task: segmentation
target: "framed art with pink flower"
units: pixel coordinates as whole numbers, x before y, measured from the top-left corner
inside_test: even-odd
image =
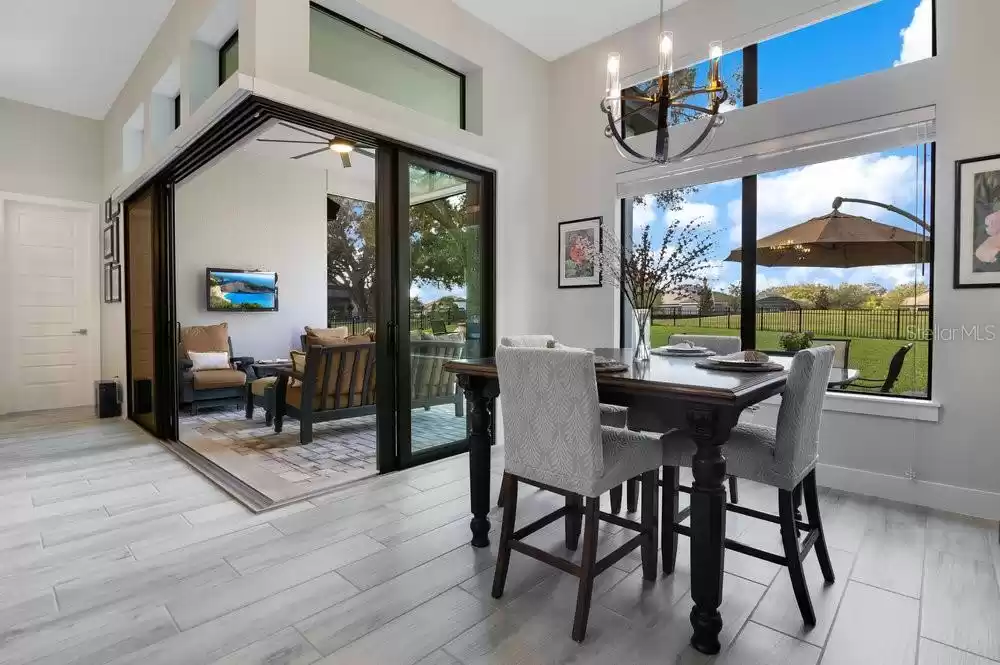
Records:
[[[956,238],[955,261],[955,288],[1000,287],[1000,155],[996,155],[956,161]]]
[[[602,217],[594,217],[558,223],[559,237],[558,241],[559,259],[559,271],[558,288],[575,288],[598,287],[602,286],[602,277],[599,262],[596,258],[602,250]]]

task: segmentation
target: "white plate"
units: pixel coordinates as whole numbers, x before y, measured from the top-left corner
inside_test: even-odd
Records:
[[[772,364],[773,361],[759,361],[728,359],[717,356],[706,358],[705,361],[711,363],[723,366],[762,366]]]
[[[680,345],[667,345],[669,346],[659,347],[659,349],[673,353],[702,353],[709,350],[705,347]]]

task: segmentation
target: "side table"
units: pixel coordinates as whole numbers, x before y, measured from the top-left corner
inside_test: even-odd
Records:
[[[245,418],[252,419],[255,406],[261,406],[265,411],[265,426],[272,426],[274,407],[274,385],[278,371],[292,369],[292,361],[284,361],[280,362],[256,362],[251,367],[257,379],[246,384],[246,396],[245,401],[246,407]]]

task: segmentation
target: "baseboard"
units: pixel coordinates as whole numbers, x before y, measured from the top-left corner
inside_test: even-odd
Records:
[[[912,480],[902,477],[862,470],[823,464],[817,466],[817,483],[824,487],[905,503],[919,505],[934,509],[991,520],[1000,520],[1000,493],[967,488],[920,480]]]

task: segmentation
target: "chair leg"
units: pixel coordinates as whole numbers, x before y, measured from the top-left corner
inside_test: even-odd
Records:
[[[586,502],[582,559],[577,602],[572,633],[572,638],[578,642],[582,642],[585,638],[596,571],[599,512],[599,497],[587,497]]]
[[[793,492],[786,490],[779,490],[779,513],[780,529],[786,561],[794,594],[804,622],[807,626],[814,626],[816,622],[815,614],[806,583],[801,559],[794,514],[795,513]]]
[[[501,482],[501,486],[498,497],[497,502],[497,507],[503,508],[504,506],[506,487],[509,481],[509,476],[505,473]]]
[[[313,429],[311,419],[305,419],[300,420],[300,444],[308,444],[313,442]]]
[[[638,509],[638,478],[631,478],[626,483],[626,489],[627,513],[635,513]]]
[[[505,586],[511,551],[511,537],[514,531],[517,501],[517,478],[504,473],[501,489],[505,505],[501,529],[497,560],[492,591],[492,597],[497,598],[502,597]]]
[[[835,576],[829,554],[821,519],[815,475],[815,468],[803,479],[802,486],[809,525],[818,531],[817,539],[814,545],[814,549],[826,583],[832,585],[835,581]]]
[[[617,514],[621,513],[623,489],[621,485],[620,485],[610,490],[611,513]]]
[[[734,504],[738,504],[739,500],[737,484],[737,480],[735,476],[730,475],[728,478],[729,494],[729,499],[730,503]]]
[[[659,546],[658,537],[659,518],[657,502],[658,482],[658,469],[644,473],[642,477],[641,498],[641,522],[646,538],[641,547],[643,579],[654,582],[657,578],[657,551]]]
[[[265,426],[271,427],[273,423],[273,413],[269,410],[265,410],[265,416],[264,420]]]
[[[678,535],[672,527],[676,524],[679,511],[679,497],[680,471],[679,467],[663,466],[662,502],[662,523],[660,532],[664,574],[669,575],[674,572],[678,542]]]
[[[793,489],[792,493],[794,512],[795,519],[798,521],[803,521],[803,517],[801,509],[802,505],[802,486],[801,483]],[[796,524],[796,532],[797,536],[801,536],[800,530]]]
[[[583,500],[581,496],[573,494],[565,497],[565,506],[569,511],[565,518],[565,546],[572,551],[576,551],[578,546],[582,526],[583,514]]]
[[[252,392],[248,389],[246,393],[245,400],[245,419],[252,419],[253,417],[254,405]]]

